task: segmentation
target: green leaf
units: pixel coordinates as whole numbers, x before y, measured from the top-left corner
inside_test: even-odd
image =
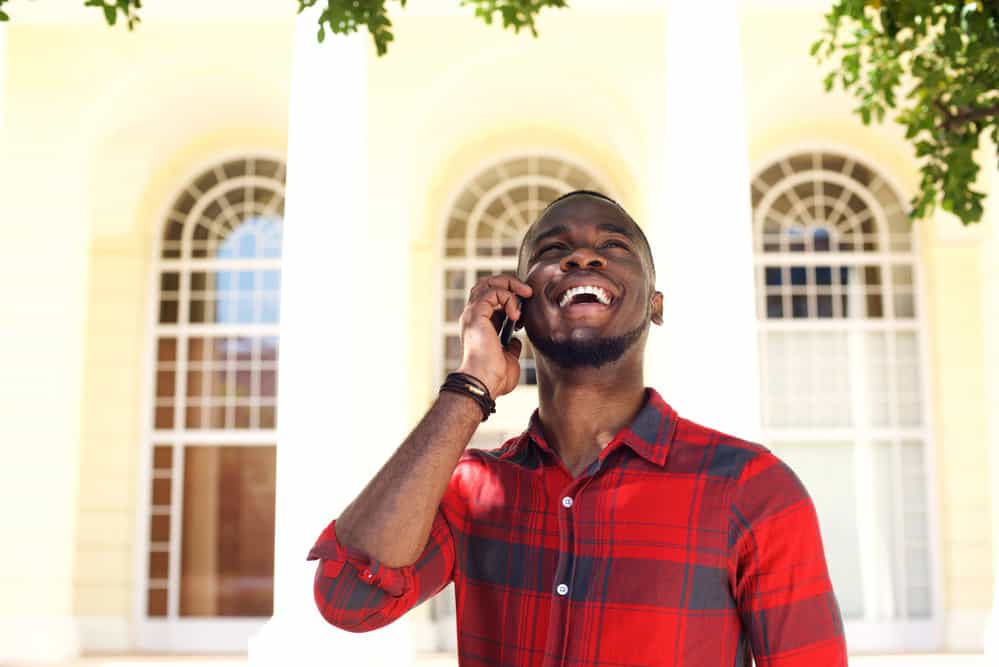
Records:
[[[9,16],[2,10],[0,10],[0,21],[4,22],[9,21]]]
[[[881,123],[888,108],[898,110],[893,119],[905,128],[905,139],[914,147],[921,176],[918,192],[913,195],[910,214],[913,218],[925,217],[937,204],[955,213],[966,224],[982,219],[983,197],[972,188],[980,168],[973,156],[983,132],[999,141],[999,112],[991,114],[986,111],[999,106],[999,1],[972,2],[968,0],[833,0],[818,41],[825,43],[812,53],[825,56],[817,60],[830,63],[822,79],[827,92],[839,86],[858,101],[854,111],[865,125],[875,118]]]
[[[103,9],[106,21],[110,26],[114,26],[116,22],[117,14],[117,8],[113,6],[104,5]]]

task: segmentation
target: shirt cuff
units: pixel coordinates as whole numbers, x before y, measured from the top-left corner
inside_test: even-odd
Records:
[[[363,583],[380,588],[393,597],[400,597],[406,592],[408,579],[412,576],[412,566],[396,568],[386,567],[363,552],[340,544],[335,532],[335,519],[322,532],[308,554],[307,560],[321,560],[322,575],[332,579],[340,576],[345,565],[349,564],[355,572],[355,576]]]

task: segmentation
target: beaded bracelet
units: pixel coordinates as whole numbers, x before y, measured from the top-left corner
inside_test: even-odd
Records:
[[[495,402],[491,397],[487,387],[481,380],[465,373],[453,372],[448,375],[441,386],[440,391],[449,391],[470,397],[477,402],[483,412],[483,422],[487,419],[490,414],[495,413]]]

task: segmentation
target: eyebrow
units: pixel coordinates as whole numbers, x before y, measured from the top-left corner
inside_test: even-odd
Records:
[[[537,235],[533,241],[533,245],[537,245],[544,240],[550,237],[568,233],[568,228],[563,225],[556,225],[548,230]]]
[[[611,223],[600,223],[597,228],[601,231],[605,231],[619,234],[629,239],[635,239],[634,235],[628,230],[622,226]]]
[[[631,240],[635,239],[634,235],[627,229],[619,225],[611,223],[601,223],[597,225],[598,231],[602,231],[619,234]],[[533,244],[537,245],[547,238],[568,233],[568,228],[564,225],[557,225],[540,234],[534,239]]]

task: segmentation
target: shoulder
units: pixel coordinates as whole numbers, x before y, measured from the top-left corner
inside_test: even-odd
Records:
[[[783,507],[810,500],[801,480],[786,462],[764,445],[705,426],[681,417],[678,421],[677,431],[670,458],[675,459],[674,466],[711,477],[727,479],[730,483],[734,509],[758,516],[777,511]]]
[[[671,445],[670,462],[672,467],[691,472],[698,472],[709,476],[737,480],[743,479],[746,474],[773,464],[778,458],[764,445],[708,427],[683,417],[678,417],[675,437]]]
[[[527,436],[520,434],[504,441],[500,446],[491,449],[467,448],[459,460],[459,466],[463,465],[472,467],[487,466],[495,465],[514,454],[523,445],[522,440]]]
[[[484,504],[490,506],[495,506],[495,499],[503,497],[504,489],[513,484],[520,468],[516,464],[520,451],[529,451],[534,448],[519,446],[520,435],[504,441],[499,447],[491,449],[468,448],[462,454],[453,472],[443,499],[443,505],[446,513],[464,512]]]
[[[526,434],[521,434],[505,440],[499,447],[491,449],[469,448],[462,453],[452,477],[452,483],[457,483],[481,480],[485,476],[495,476],[500,474],[512,464],[522,463],[525,453],[533,449],[524,441]]]

